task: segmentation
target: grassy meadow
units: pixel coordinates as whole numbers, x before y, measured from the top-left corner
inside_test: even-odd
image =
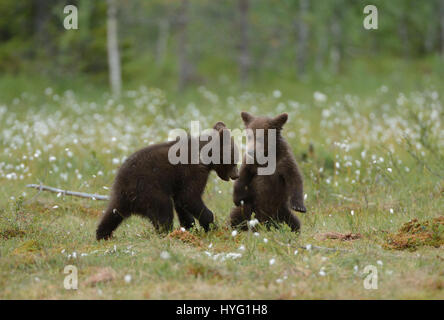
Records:
[[[358,74],[355,79],[323,81],[324,85],[280,83],[230,91],[202,86],[180,94],[144,86],[135,86],[124,91],[122,98],[116,101],[103,91],[80,81],[71,89],[42,82],[39,88],[26,85],[35,82],[24,79],[1,80],[0,124],[0,299],[332,299],[444,299],[444,106],[443,85],[439,78],[418,79],[414,69],[407,78]],[[189,128],[191,120],[200,120],[202,128],[210,128],[216,121],[224,121],[230,129],[243,128],[239,112],[243,110],[260,115],[290,114],[283,134],[292,147],[305,178],[307,214],[298,213],[302,223],[301,234],[293,234],[286,225],[270,230],[259,227],[257,231],[235,233],[227,226],[233,183],[222,181],[212,172],[204,196],[207,206],[215,213],[218,229],[205,233],[198,229],[182,233],[175,217],[175,231],[167,236],[157,235],[148,220],[133,216],[123,222],[110,241],[95,241],[95,228],[106,202],[72,197],[25,188],[26,184],[35,183],[83,192],[107,194],[117,170],[126,157],[141,147],[166,140],[172,128]],[[64,289],[64,267],[72,264],[78,269],[78,290]],[[364,284],[368,264],[377,267],[377,289],[365,289]],[[325,234],[334,232],[350,236],[343,240]],[[354,80],[363,79],[361,87]]]

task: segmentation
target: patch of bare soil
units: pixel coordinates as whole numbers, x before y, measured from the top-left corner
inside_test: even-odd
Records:
[[[94,286],[100,283],[111,281],[113,281],[116,277],[116,273],[112,268],[108,267],[104,268],[101,268],[97,270],[95,274],[91,275],[86,281],[85,284],[88,286]]]
[[[385,249],[408,250],[414,251],[421,246],[432,246],[437,248],[444,245],[444,215],[431,220],[420,222],[416,219],[411,220],[403,225],[396,234],[389,234],[387,237],[387,241],[384,245]]]
[[[336,232],[325,232],[327,233],[322,233],[315,235],[315,239],[322,241],[328,239],[336,239],[344,241],[356,240],[362,238],[362,235],[358,233],[355,234],[351,233],[344,233],[344,234]]]
[[[189,244],[197,247],[201,247],[203,244],[201,240],[199,238],[187,231],[183,231],[180,229],[176,229],[167,236],[172,239],[177,239],[187,244]]]

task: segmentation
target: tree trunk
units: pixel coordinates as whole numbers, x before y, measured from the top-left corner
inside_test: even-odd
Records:
[[[179,14],[177,23],[179,28],[178,33],[178,50],[179,72],[179,89],[182,90],[186,87],[193,78],[194,74],[194,67],[188,56],[189,46],[187,37],[188,15],[188,10],[189,4],[188,0],[182,0],[181,5],[179,9]]]
[[[330,52],[330,56],[331,72],[334,74],[338,74],[341,68],[342,50],[342,33],[341,18],[340,7],[336,6],[334,9],[333,17],[331,27],[332,39],[333,37],[332,43],[332,47]]]
[[[398,25],[398,32],[402,45],[403,50],[403,54],[405,58],[409,58],[410,54],[409,36],[408,32],[407,13],[403,11],[401,17],[400,16],[400,21]],[[409,10],[403,8],[402,10]]]
[[[297,30],[297,51],[296,55],[297,73],[298,77],[301,78],[306,75],[306,70],[308,47],[309,29],[308,25],[306,21],[309,7],[309,3],[308,0],[299,0],[299,11],[298,20],[294,23]]]
[[[49,30],[51,14],[51,8],[54,4],[52,0],[35,0],[34,3],[35,8],[34,19],[34,29],[38,45],[35,52],[44,54],[48,59],[56,55],[55,49]],[[41,70],[42,72],[46,72],[46,70]]]
[[[239,18],[239,31],[240,35],[239,40],[239,69],[240,79],[243,85],[247,80],[251,62],[249,51],[248,26],[248,20],[249,0],[238,0]]]
[[[424,49],[427,54],[429,54],[434,51],[436,36],[436,25],[434,20],[428,21],[426,33],[424,39]]]
[[[164,60],[168,42],[169,32],[169,26],[170,26],[169,22],[167,18],[163,18],[158,22],[158,27],[159,31],[156,46],[156,64],[158,65],[162,65]]]
[[[324,72],[324,62],[326,54],[328,47],[328,41],[327,30],[322,29],[321,34],[318,39],[318,46],[315,61],[315,68],[316,72]]]
[[[441,54],[444,59],[444,0],[441,0],[440,3],[440,38],[441,44],[440,42],[441,50]]]
[[[116,0],[107,0],[108,9],[107,10],[107,49],[108,53],[109,75],[111,90],[113,95],[118,98],[121,92],[121,74],[120,57],[118,43],[117,20],[117,11]]]

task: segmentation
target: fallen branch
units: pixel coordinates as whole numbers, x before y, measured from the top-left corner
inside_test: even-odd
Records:
[[[326,247],[311,245],[302,246],[296,245],[286,244],[274,239],[274,241],[278,244],[282,246],[290,247],[294,248],[301,249],[309,251],[313,249],[317,250],[321,250],[333,252],[338,252],[336,251],[343,252],[354,252],[351,250],[339,248],[334,248]]]
[[[109,200],[109,197],[105,195],[93,194],[72,191],[41,185],[43,184],[37,185],[39,184],[27,184],[26,187],[38,189],[40,192],[43,191],[47,191],[64,195],[66,195],[78,197],[87,198],[95,200]]]

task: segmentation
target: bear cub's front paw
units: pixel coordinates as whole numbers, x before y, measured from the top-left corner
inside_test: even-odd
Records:
[[[301,202],[297,200],[291,199],[290,204],[292,209],[299,212],[305,213],[307,210],[303,203],[299,203]]]
[[[247,200],[248,196],[248,187],[246,186],[235,186],[233,196],[233,201],[236,206],[240,206],[242,201],[244,202]]]

